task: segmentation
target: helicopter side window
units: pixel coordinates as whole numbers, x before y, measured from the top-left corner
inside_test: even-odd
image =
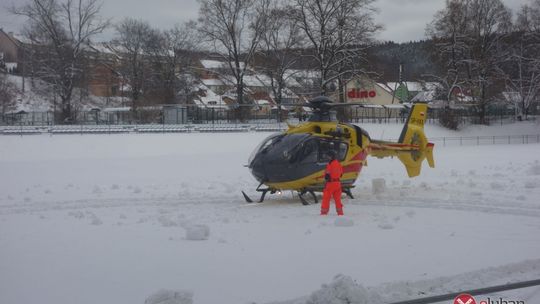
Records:
[[[321,140],[319,146],[318,161],[324,163],[330,161],[329,151],[333,149],[336,153],[338,161],[344,161],[347,154],[348,146],[346,143],[335,141],[337,142],[325,140]]]
[[[338,159],[341,161],[345,160],[347,154],[348,146],[346,143],[340,142],[338,145],[338,152],[337,150]]]
[[[299,152],[297,160],[299,162],[316,162],[318,157],[318,144],[317,140],[313,139],[304,143],[302,148]]]

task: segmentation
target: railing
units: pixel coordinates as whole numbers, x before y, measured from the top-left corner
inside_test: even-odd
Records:
[[[438,142],[445,146],[451,143],[459,143],[460,146],[465,145],[485,145],[508,144],[519,144],[540,143],[540,134],[530,134],[526,135],[519,135],[497,136],[480,136],[458,137],[449,137],[433,138],[429,140],[432,142]]]
[[[286,123],[280,124],[230,124],[226,125],[222,124],[216,125],[209,124],[199,125],[166,125],[168,124],[139,125],[70,125],[42,127],[28,126],[0,126],[0,134],[5,135],[32,135],[47,134],[51,135],[72,134],[108,134],[131,133],[214,133],[221,132],[225,133],[240,132],[280,132],[287,129]],[[494,145],[501,144],[523,144],[540,143],[540,134],[524,134],[520,135],[477,136],[428,137],[428,140],[438,146]],[[383,140],[397,142],[397,139],[385,139]]]
[[[152,124],[150,125],[67,125],[43,127],[29,126],[0,126],[0,134],[5,135],[32,135],[47,134],[51,135],[72,134],[108,134],[131,133],[190,133],[194,132],[201,133],[216,133],[247,132],[251,131],[260,132],[276,132],[286,130],[286,124],[266,125],[267,126],[244,124],[246,125],[232,124],[226,125],[222,124],[216,125],[209,124],[199,125],[182,125]]]
[[[74,123],[86,125],[112,125],[139,124],[215,124],[230,124],[256,121],[260,124],[275,124],[287,120],[306,120],[310,114],[306,111],[286,110],[279,112],[275,109],[267,109],[267,111],[260,111],[258,107],[245,105],[244,107],[252,108],[243,113],[243,118],[239,120],[239,114],[235,110],[219,109],[202,109],[193,105],[183,105],[187,108],[179,108],[177,115],[168,115],[170,110],[160,109],[145,110],[141,109],[136,114],[129,111],[115,112],[105,111],[81,111],[74,114]],[[345,111],[349,120],[354,123],[404,123],[408,114],[408,109],[388,108],[374,108],[352,107]],[[49,126],[57,124],[59,118],[52,112],[19,112],[0,115],[0,125],[22,126]],[[516,116],[513,111],[491,111],[484,119],[484,123],[499,124],[516,121]],[[476,123],[479,117],[473,112],[459,111],[454,114],[458,124]],[[426,123],[437,123],[442,115],[446,115],[439,109],[429,109]],[[527,117],[532,120],[537,119],[539,113],[535,110]]]
[[[488,136],[472,136],[450,137],[429,137],[428,140],[433,143],[444,146],[451,145],[457,145],[461,146],[468,145],[486,145],[509,144],[521,144],[540,143],[540,134],[526,134],[524,135]],[[384,139],[390,141],[397,141],[397,139]]]

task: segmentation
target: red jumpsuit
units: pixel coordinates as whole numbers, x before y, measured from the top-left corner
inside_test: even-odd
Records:
[[[321,215],[325,215],[329,213],[329,208],[330,198],[333,197],[335,202],[337,214],[339,215],[343,215],[343,207],[341,201],[341,194],[342,192],[340,178],[343,173],[343,169],[339,161],[335,160],[330,161],[326,167],[325,174],[329,174],[330,180],[327,181],[323,192],[323,198],[321,208]]]

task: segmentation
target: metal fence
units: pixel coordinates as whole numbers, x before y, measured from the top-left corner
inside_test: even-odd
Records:
[[[286,123],[275,123],[271,124],[256,122],[252,122],[247,124],[186,124],[182,125],[174,124],[152,124],[130,125],[69,125],[47,126],[0,126],[0,135],[20,135],[18,136],[46,134],[50,135],[75,134],[85,135],[86,134],[111,134],[134,133],[159,134],[160,133],[223,133],[246,132],[280,132],[287,129]],[[429,141],[439,146],[460,146],[483,145],[522,144],[527,144],[540,143],[540,133],[536,134],[509,135],[475,136],[429,137]],[[387,138],[386,140],[396,142],[396,138]]]
[[[86,125],[167,124],[221,124],[242,123],[256,121],[260,124],[273,124],[287,120],[306,120],[309,115],[305,108],[300,107],[292,108],[283,108],[280,112],[277,108],[248,105],[243,106],[245,110],[218,108],[203,108],[193,105],[168,105],[163,106],[140,108],[136,113],[126,108],[95,109],[88,111],[82,111],[76,112],[69,124]],[[345,112],[346,117],[353,123],[403,123],[408,115],[409,108],[400,105],[378,106],[371,106],[367,105],[350,107]],[[0,115],[0,125],[13,126],[50,126],[59,124],[58,114],[51,112],[21,112]],[[517,119],[513,110],[505,108],[496,108],[490,110],[485,118],[484,122],[490,124],[504,123],[508,121],[513,121]],[[454,114],[458,124],[478,123],[478,116],[474,111],[463,109],[455,109]],[[438,122],[444,113],[443,109],[429,108],[427,123]],[[529,118],[534,119],[539,113],[533,112]],[[68,124],[66,121],[60,124]]]
[[[512,144],[529,144],[540,143],[540,133],[538,134],[519,135],[493,136],[472,136],[450,137],[428,137],[429,142],[435,143],[438,146],[454,146],[489,145]],[[388,141],[397,141],[397,139],[388,139]]]

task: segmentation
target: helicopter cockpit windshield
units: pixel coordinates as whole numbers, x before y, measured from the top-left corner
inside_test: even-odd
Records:
[[[248,163],[251,164],[253,160],[259,152],[265,149],[271,145],[280,138],[281,138],[286,135],[279,133],[274,133],[263,140],[253,151],[250,155],[249,160],[248,158]]]

